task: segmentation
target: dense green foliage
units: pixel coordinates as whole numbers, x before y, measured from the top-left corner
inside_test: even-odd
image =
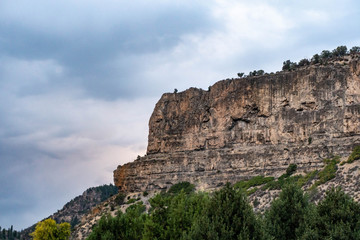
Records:
[[[328,191],[324,200],[320,202],[317,208],[318,215],[317,228],[319,239],[360,239],[360,205],[338,188],[336,189],[332,188],[332,189]]]
[[[150,200],[151,206],[149,217],[145,224],[143,239],[182,239],[185,234],[191,229],[192,225],[201,215],[203,210],[206,208],[209,198],[207,194],[202,193],[194,194],[196,193],[186,194],[183,189],[176,195],[159,194]]]
[[[122,239],[126,239],[130,240],[141,239],[142,233],[147,215],[144,215],[145,207],[142,203],[138,203],[131,206],[127,209],[124,215],[120,210],[117,216],[113,217],[109,215],[102,217],[99,222],[93,230],[92,234],[87,238],[90,240],[103,239],[101,240]]]
[[[92,240],[133,239],[155,239],[159,240],[168,239],[253,239],[360,239],[360,205],[339,189],[332,189],[327,192],[325,197],[317,206],[309,201],[308,195],[302,190],[297,182],[285,182],[279,197],[274,201],[269,209],[262,215],[256,215],[249,204],[244,190],[251,185],[251,181],[239,183],[237,188],[228,184],[220,190],[210,194],[205,193],[185,192],[186,184],[182,183],[176,187],[183,186],[177,193],[161,193],[150,199],[151,206],[149,213],[145,213],[145,207],[141,202],[131,205],[124,214],[120,212],[114,217],[104,216],[94,228],[88,239]],[[313,171],[304,177],[311,179],[317,172]],[[263,177],[256,177],[254,182],[262,181]],[[288,175],[285,179],[296,178]],[[289,170],[294,169],[293,165]]]
[[[189,193],[193,191],[194,191],[195,187],[194,185],[189,183],[190,182],[182,182],[172,185],[168,191],[169,194],[176,194],[183,190],[185,193]]]
[[[296,239],[300,239],[304,235],[307,230],[309,226],[313,225],[313,220],[312,215],[314,211],[315,207],[308,201],[307,196],[303,192],[299,186],[295,185],[285,185],[278,199],[274,200],[270,208],[265,215],[265,228],[267,233],[274,238],[279,240]]]
[[[194,223],[186,239],[225,239],[223,240],[232,239],[262,239],[263,234],[260,222],[256,217],[251,207],[248,202],[245,194],[241,191],[237,191],[228,183],[224,188],[214,193],[209,202],[205,207],[202,215]]]

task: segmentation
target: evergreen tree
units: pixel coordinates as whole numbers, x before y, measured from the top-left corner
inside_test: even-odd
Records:
[[[144,239],[182,239],[190,229],[195,219],[199,218],[208,200],[208,195],[203,193],[192,193],[193,185],[190,190],[188,185],[181,183],[182,189],[178,192],[180,185],[170,189],[167,194],[159,194],[150,200],[151,206],[150,215],[145,224],[144,235]]]
[[[280,194],[279,198],[273,201],[269,210],[265,214],[265,224],[266,232],[275,239],[280,240],[297,239],[301,238],[306,232],[310,233],[313,225],[312,219],[316,220],[315,213],[315,208],[308,200],[307,196],[303,192],[300,187],[295,184],[291,184],[284,186]],[[313,232],[315,235],[316,231]]]
[[[320,56],[323,61],[327,61],[326,60],[331,58],[332,57],[332,53],[328,50],[323,50],[320,55]]]
[[[297,66],[296,62],[292,62],[289,60],[287,60],[283,62],[283,65],[282,70],[286,71],[284,70],[286,70],[290,71],[295,69]]]
[[[92,232],[88,238],[90,240],[115,240],[119,239],[136,240],[141,239],[143,230],[144,223],[146,219],[146,215],[144,214],[145,206],[139,203],[131,206],[127,209],[125,214],[119,211],[117,216],[113,217],[109,215],[102,217],[99,222],[95,227]]]
[[[360,239],[360,205],[354,201],[351,197],[346,194],[339,188],[333,188],[326,192],[325,198],[319,203],[317,208],[319,216],[318,226],[318,230],[320,239]]]
[[[350,51],[351,54],[355,54],[360,53],[360,47],[359,46],[355,46],[351,48]]]
[[[246,194],[240,190],[236,191],[229,183],[223,188],[214,194],[199,220],[195,222],[190,233],[187,237],[189,239],[215,239],[219,240],[224,239],[228,240],[235,239],[262,239],[262,232],[260,224],[247,200]]]
[[[317,54],[313,55],[313,57],[311,59],[311,63],[315,64],[320,63],[320,58],[319,54]]]
[[[332,56],[343,56],[347,54],[347,47],[345,46],[338,46],[337,48],[332,51]]]

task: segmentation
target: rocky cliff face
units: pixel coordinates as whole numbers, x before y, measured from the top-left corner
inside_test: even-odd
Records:
[[[180,93],[164,94],[156,105],[149,122],[149,132],[147,154],[139,159],[118,167],[114,172],[115,185],[121,190],[131,192],[165,188],[179,181],[188,181],[194,183],[201,189],[215,188],[227,182],[234,182],[257,175],[269,175],[276,176],[283,172],[290,163],[294,163],[302,170],[310,170],[323,166],[322,159],[334,154],[342,156],[349,155],[353,147],[360,144],[360,60],[357,55],[338,61],[333,61],[325,65],[314,65],[293,71],[261,76],[219,81],[206,91],[192,88]]]

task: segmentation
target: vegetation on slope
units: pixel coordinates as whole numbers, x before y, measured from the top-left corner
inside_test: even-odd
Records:
[[[339,163],[339,156],[332,157],[334,158],[324,160],[325,166],[323,170],[315,170],[310,172],[305,175],[297,175],[293,176],[297,168],[297,164],[290,164],[287,169],[285,174],[281,175],[277,180],[273,177],[256,176],[248,180],[240,181],[233,186],[240,189],[246,190],[248,195],[250,195],[258,190],[257,186],[262,186],[260,190],[280,190],[284,185],[289,184],[297,184],[300,188],[310,183],[315,179],[315,183],[310,187],[310,191],[314,189],[318,186],[327,182],[335,177],[335,174],[338,168],[337,164]]]
[[[341,165],[343,165],[347,163],[351,163],[355,161],[355,160],[359,160],[360,158],[360,146],[356,146],[352,152],[351,154],[346,161],[341,162]]]
[[[94,228],[88,239],[92,240],[101,239],[235,239],[360,239],[360,204],[356,202],[339,188],[330,188],[323,199],[316,205],[311,201],[308,193],[303,191],[302,186],[309,190],[310,195],[319,186],[334,178],[338,168],[339,156],[323,160],[325,165],[323,169],[309,172],[304,175],[295,175],[297,168],[297,164],[290,164],[283,175],[276,179],[272,177],[256,176],[250,179],[238,182],[233,185],[229,184],[215,192],[211,193],[195,192],[193,185],[187,182],[183,182],[173,185],[168,191],[156,195],[149,200],[151,207],[147,213],[142,202],[138,202],[129,207],[125,213],[119,212],[116,217],[104,216]],[[247,196],[257,191],[259,186],[263,191],[272,190],[281,190],[279,197],[273,201],[268,209],[263,214],[255,213],[248,200]],[[356,147],[348,159],[359,159],[358,154],[360,148]]]
[[[64,221],[64,219],[72,219],[69,221],[72,228],[80,222],[81,217],[87,213],[91,208],[102,202],[112,196],[116,194],[118,191],[117,187],[112,184],[105,184],[100,186],[87,189],[82,195],[76,197],[64,205],[64,207],[60,210],[59,210],[51,216],[58,224]],[[35,225],[34,225],[22,231],[21,232],[21,238],[30,239],[29,234],[35,230]]]
[[[221,189],[213,193],[192,192],[186,193],[183,189],[176,193],[160,193],[150,200],[151,206],[149,213],[145,213],[145,207],[141,202],[134,204],[127,209],[125,213],[120,212],[114,217],[108,215],[101,218],[88,239],[92,240],[103,239],[200,239],[305,239],[360,239],[360,205],[338,188],[333,188],[326,192],[325,198],[317,205],[310,202],[307,194],[296,183],[288,183],[283,186],[280,195],[263,215],[255,214],[247,199],[246,194],[243,189],[228,184]]]

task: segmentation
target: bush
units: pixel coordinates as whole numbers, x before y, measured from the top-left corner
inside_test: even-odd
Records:
[[[351,163],[355,161],[356,160],[360,159],[360,146],[356,146],[353,150],[351,154],[348,158],[347,163]]]
[[[317,54],[313,55],[313,57],[311,59],[311,63],[315,64],[320,63],[320,58],[319,54]]]
[[[286,70],[290,71],[295,69],[297,66],[296,62],[292,62],[289,60],[287,60],[283,62],[283,65],[282,70],[286,71],[284,70]]]
[[[237,73],[238,77],[241,78],[245,75],[244,74],[242,71],[241,73]]]
[[[326,60],[331,58],[332,57],[332,53],[331,52],[327,50],[323,50],[320,55],[321,60],[325,60],[326,62]]]
[[[286,171],[286,175],[289,176],[291,176],[297,169],[297,165],[295,164],[290,164],[287,169]]]
[[[262,185],[274,180],[274,177],[273,177],[256,176],[246,181],[240,181],[235,184],[234,183],[234,188],[237,189],[242,189],[246,190],[250,188],[251,187]]]
[[[313,188],[325,183],[330,180],[336,177],[336,172],[338,168],[337,164],[339,163],[339,157],[337,156],[330,159],[325,159],[324,161],[326,165],[323,170],[318,173],[318,178],[319,178],[314,184],[312,187]]]
[[[128,200],[126,204],[131,204],[139,200],[140,199],[132,199]]]
[[[124,193],[119,193],[115,198],[115,200],[114,200],[117,205],[121,205],[124,204],[124,200],[126,196]]]
[[[356,46],[352,47],[350,50],[350,54],[355,54],[360,53],[360,47]]]
[[[249,76],[260,76],[264,75],[265,71],[264,73],[264,70],[253,70],[255,71],[250,71],[249,74]]]
[[[304,177],[300,175],[292,176],[288,176],[287,174],[283,174],[283,175],[279,177],[277,181],[272,181],[268,183],[264,186],[261,188],[264,190],[268,189],[271,190],[278,190],[282,189],[285,185],[292,184],[296,184],[300,181],[299,180],[303,178]]]
[[[314,171],[308,173],[304,176],[300,178],[299,177],[298,184],[301,187],[308,183],[308,182],[312,180],[317,176],[318,172],[318,170],[314,170]]]
[[[305,59],[302,59],[299,61],[298,66],[306,66],[310,65],[310,61],[308,59],[304,58]]]
[[[345,56],[347,53],[347,47],[345,46],[338,46],[337,48],[332,51],[332,56],[337,56],[337,57],[341,56]]]

